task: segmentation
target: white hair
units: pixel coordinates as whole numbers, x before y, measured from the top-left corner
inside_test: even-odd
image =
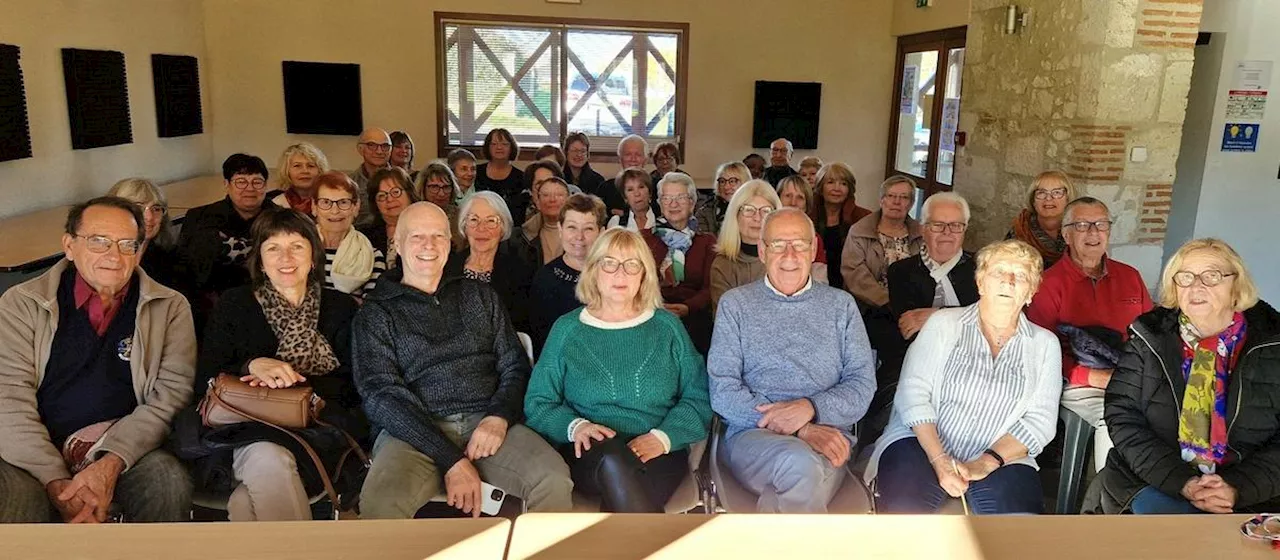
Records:
[[[787,150],[788,154],[793,154],[794,152],[793,143],[789,140],[785,138],[779,138],[774,140],[771,144],[780,141],[784,142]]]
[[[799,209],[790,207],[782,207],[766,215],[761,224],[761,244],[764,244],[769,225],[774,219],[782,216],[797,215],[803,218],[808,227],[810,233],[808,237],[813,238],[817,236],[816,227],[811,217],[805,212]]]
[[[616,152],[618,157],[621,157],[624,146],[629,143],[639,141],[643,147],[643,153],[648,154],[649,152],[649,146],[647,140],[636,134],[630,134],[622,139],[618,144]]]
[[[965,198],[956,193],[948,191],[944,191],[933,194],[924,201],[921,212],[921,222],[928,222],[931,218],[933,208],[939,204],[952,204],[959,207],[963,216],[963,221],[966,225],[970,222],[971,214],[970,206]]]
[[[697,188],[693,179],[686,174],[678,172],[667,172],[659,181],[657,187],[658,196],[662,197],[662,188],[668,184],[680,185],[684,187],[692,201],[696,202],[698,197]]]
[[[502,241],[510,238],[514,225],[513,219],[505,201],[497,193],[490,191],[478,191],[474,189],[462,200],[458,214],[458,232],[465,237],[466,233],[465,228],[473,205],[478,199],[482,199],[489,204],[494,211],[498,214],[502,222]]]

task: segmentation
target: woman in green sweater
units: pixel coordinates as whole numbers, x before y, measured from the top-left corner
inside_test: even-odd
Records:
[[[569,465],[576,489],[601,498],[603,512],[660,512],[688,472],[688,446],[706,438],[711,414],[704,359],[695,349],[679,318],[663,309],[655,263],[641,235],[617,227],[601,234],[590,250],[577,289],[577,298],[587,305],[563,316],[555,323],[530,380],[525,401],[526,424],[559,447]]]

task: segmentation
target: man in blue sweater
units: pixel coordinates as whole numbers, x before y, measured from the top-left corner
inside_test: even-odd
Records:
[[[799,210],[785,209],[771,213],[764,222],[761,253],[766,269],[766,278],[727,292],[720,301],[709,358],[709,384],[712,407],[727,423],[724,448],[730,470],[746,488],[759,495],[758,508],[761,512],[823,512],[842,483],[854,440],[851,429],[866,412],[875,389],[875,361],[856,303],[848,293],[811,281],[815,233],[812,221]]]

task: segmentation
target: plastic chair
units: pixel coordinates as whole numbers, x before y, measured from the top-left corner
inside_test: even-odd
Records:
[[[708,511],[719,513],[750,513],[757,512],[758,495],[744,488],[734,477],[727,467],[721,464],[726,427],[718,415],[713,420],[710,452],[708,457],[709,467]],[[828,504],[828,511],[832,513],[871,513],[873,509],[870,491],[850,468],[850,463],[845,463],[846,475],[841,487]],[[857,454],[858,450],[854,448],[851,452],[851,458]]]
[[[1088,446],[1093,436],[1094,427],[1077,414],[1064,407],[1060,407],[1059,417],[1064,423],[1063,451],[1055,511],[1058,514],[1073,514],[1080,512],[1080,494]]]

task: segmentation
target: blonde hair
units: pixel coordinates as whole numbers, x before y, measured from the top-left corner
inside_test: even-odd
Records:
[[[603,232],[595,241],[589,251],[575,291],[576,298],[590,309],[602,303],[603,297],[597,285],[597,278],[601,272],[601,263],[606,256],[615,255],[631,255],[622,259],[635,258],[641,261],[644,270],[641,284],[633,303],[640,310],[661,308],[663,304],[655,262],[648,246],[640,234],[615,226]]]
[[[803,196],[806,201],[802,210],[808,215],[814,213],[815,199],[813,191],[805,180],[800,175],[793,175],[782,178],[777,184],[776,191],[780,199],[784,190],[790,186],[796,188]]]
[[[110,188],[107,195],[119,197],[138,204],[158,204],[168,208],[168,204],[163,192],[150,180],[143,178],[127,178],[119,181]],[[175,245],[177,240],[168,211],[166,211],[154,240],[156,245],[167,248],[171,248]],[[144,223],[138,225],[144,227]]]
[[[1045,179],[1057,179],[1067,190],[1065,200],[1069,202],[1077,198],[1075,186],[1069,177],[1065,172],[1058,170],[1047,170],[1037,175],[1032,181],[1027,195],[1026,208],[1033,211],[1035,206],[1035,193],[1037,189]]]
[[[1203,238],[1189,241],[1180,247],[1170,259],[1161,274],[1159,284],[1159,306],[1174,309],[1178,308],[1177,288],[1173,281],[1173,276],[1180,271],[1184,260],[1190,253],[1201,250],[1209,251],[1224,262],[1230,270],[1222,270],[1224,274],[1236,274],[1232,287],[1232,306],[1235,311],[1243,311],[1251,308],[1259,302],[1259,295],[1256,285],[1244,264],[1243,260],[1237,252],[1225,242],[1215,238]]]
[[[303,142],[287,147],[282,154],[279,163],[278,177],[282,188],[288,188],[292,186],[289,177],[290,160],[294,154],[300,154],[316,165],[319,169],[316,176],[330,171],[330,165],[324,153],[317,147],[309,143]]]
[[[1014,239],[993,242],[977,252],[975,278],[980,281],[996,262],[1013,261],[1027,270],[1031,284],[1029,293],[1029,297],[1035,294],[1040,284],[1043,270],[1043,258],[1038,251],[1025,242]]]
[[[782,206],[777,194],[772,186],[766,181],[759,179],[746,181],[740,186],[730,200],[718,235],[717,248],[719,253],[736,260],[740,252],[741,236],[738,220],[738,214],[740,209],[748,200],[757,196],[764,198],[772,204],[775,210]]]
[[[729,173],[736,174],[742,184],[743,184],[753,179],[749,168],[744,163],[737,161],[729,161],[718,166],[713,181]]]
[[[818,156],[806,156],[799,162],[798,169],[802,170],[806,168],[821,169],[823,162]]]

